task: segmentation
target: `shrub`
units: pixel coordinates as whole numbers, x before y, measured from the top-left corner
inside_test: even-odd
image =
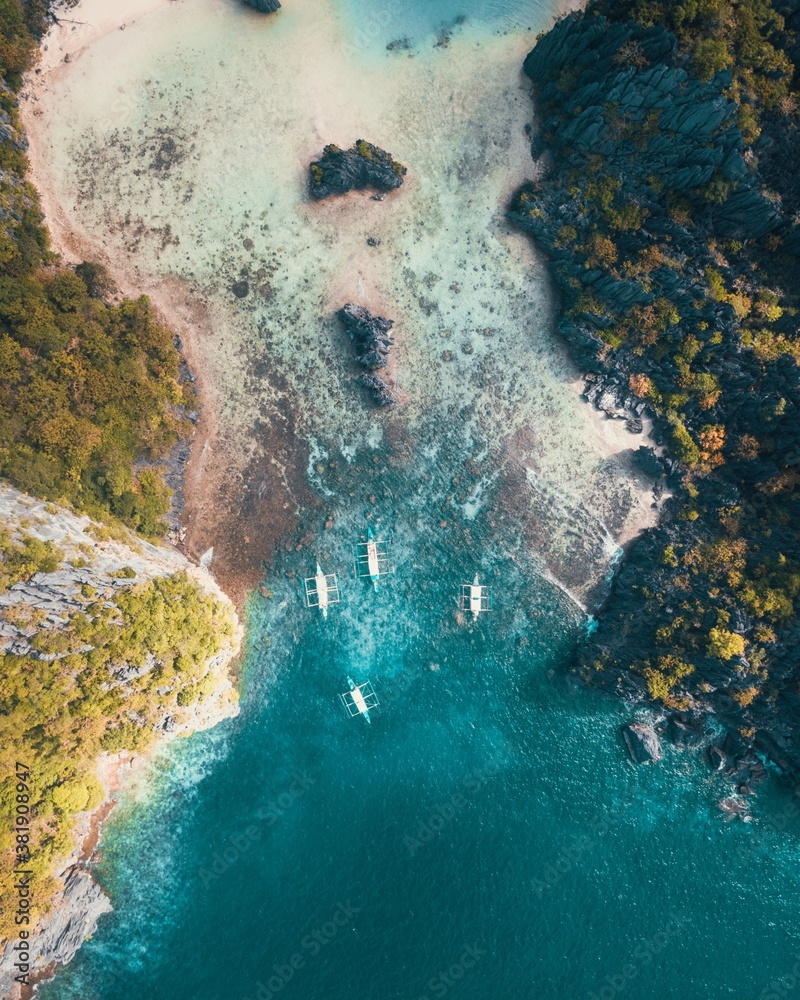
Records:
[[[740,656],[744,654],[746,644],[744,637],[721,627],[715,627],[710,630],[707,650],[708,655],[724,660],[729,660],[736,656]]]

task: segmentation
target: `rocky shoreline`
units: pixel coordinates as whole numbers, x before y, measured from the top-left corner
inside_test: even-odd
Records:
[[[59,553],[60,565],[35,574],[0,593],[0,652],[18,657],[53,657],[41,652],[62,633],[64,624],[102,595],[112,608],[117,595],[150,581],[184,572],[205,593],[225,605],[235,626],[231,636],[203,667],[209,691],[202,699],[177,710],[165,707],[152,725],[157,738],[153,747],[141,753],[104,753],[96,762],[96,777],[102,792],[101,801],[88,811],[78,814],[70,836],[74,847],[68,857],[61,859],[54,873],[60,884],[48,913],[30,930],[29,944],[29,983],[71,961],[83,941],[95,931],[98,919],[112,908],[110,900],[91,874],[91,864],[101,827],[116,801],[122,769],[144,766],[153,750],[176,738],[208,728],[238,713],[238,701],[230,676],[230,665],[237,655],[243,634],[234,609],[211,576],[175,551],[111,532],[95,521],[34,499],[5,484],[0,484],[0,511],[4,528],[51,546]],[[18,941],[10,940],[0,956],[0,994],[7,998],[26,996],[14,967]],[[116,683],[125,688],[131,675],[130,670],[118,670]]]
[[[755,164],[777,136],[793,136],[764,115],[760,132],[746,137],[732,87],[738,68],[734,60],[714,73],[696,69],[667,25],[643,25],[625,16],[625,5],[597,2],[555,24],[524,61],[543,121],[531,145],[540,173],[515,194],[508,216],[545,250],[561,297],[558,328],[590,382],[587,397],[598,406],[652,421],[659,452],[640,448],[636,459],[670,491],[659,524],[628,549],[598,618],[598,628],[580,649],[580,674],[591,684],[607,688],[629,702],[658,706],[647,731],[624,733],[633,759],[658,759],[660,735],[684,747],[688,731],[708,745],[707,759],[746,796],[764,776],[763,755],[795,781],[800,775],[800,709],[796,695],[798,622],[792,601],[798,593],[798,501],[795,469],[800,459],[797,313],[784,288],[797,274],[798,224],[789,190],[783,202],[773,194],[781,179],[773,171],[771,193]],[[791,49],[783,34],[773,44]]]

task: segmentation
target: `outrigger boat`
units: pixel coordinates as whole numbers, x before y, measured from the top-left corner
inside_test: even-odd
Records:
[[[370,578],[374,587],[378,587],[379,577],[394,573],[394,567],[391,557],[389,542],[385,540],[374,538],[371,527],[367,528],[367,541],[355,544],[355,562],[357,577],[362,578]]]
[[[347,682],[351,689],[339,695],[350,716],[362,715],[370,723],[370,711],[379,707],[378,698],[369,679],[358,686],[349,676]]]
[[[480,614],[491,610],[491,595],[489,587],[479,584],[479,577],[476,573],[472,584],[463,584],[460,591],[459,604],[460,610],[473,613],[473,620],[477,620]]]
[[[305,592],[307,607],[312,608],[319,608],[326,620],[329,605],[337,603],[341,601],[338,579],[336,574],[325,575],[317,561],[315,576],[305,579]]]

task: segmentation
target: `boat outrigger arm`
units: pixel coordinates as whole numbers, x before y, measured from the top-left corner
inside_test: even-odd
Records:
[[[318,562],[315,576],[304,580],[307,606],[311,608],[318,607],[322,612],[324,618],[327,618],[328,606],[341,601],[338,579],[336,574],[324,574]]]
[[[480,585],[477,572],[472,584],[463,584],[460,591],[459,606],[462,611],[471,612],[473,616],[473,620],[477,620],[480,614],[491,610],[491,595],[489,587]]]
[[[351,689],[339,695],[350,716],[354,717],[358,715],[364,716],[367,722],[370,722],[370,711],[379,707],[378,698],[369,680],[357,686],[349,676],[346,681]]]
[[[373,536],[372,530],[368,526],[366,542],[358,542],[355,546],[355,557],[356,573],[359,578],[369,578],[376,588],[381,576],[389,575],[395,571],[391,556],[390,545],[387,540],[377,539]]]

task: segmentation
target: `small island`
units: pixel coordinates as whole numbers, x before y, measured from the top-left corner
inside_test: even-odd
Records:
[[[343,150],[332,143],[324,147],[322,158],[310,164],[309,188],[312,198],[319,200],[337,194],[344,194],[355,189],[360,191],[370,186],[382,192],[400,188],[408,169],[393,158],[391,154],[360,138],[351,149]]]

